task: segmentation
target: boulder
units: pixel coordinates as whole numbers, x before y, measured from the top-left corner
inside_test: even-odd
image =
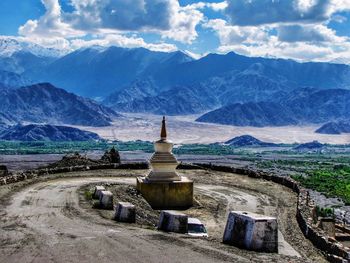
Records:
[[[160,219],[158,225],[158,230],[166,231],[166,232],[187,233],[188,231],[188,216],[184,214],[180,213],[176,211],[171,211],[167,210],[167,211],[163,210],[160,215]]]
[[[105,191],[105,187],[103,186],[95,186],[93,196],[94,199],[99,199],[100,197],[101,192],[104,191]]]
[[[0,177],[6,177],[8,175],[8,171],[7,166],[3,165],[0,165]]]
[[[112,192],[108,191],[101,191],[99,200],[100,204],[100,207],[104,209],[113,209],[113,196]]]
[[[278,226],[276,218],[257,214],[248,212],[236,211],[231,211],[229,214],[223,238],[223,242],[227,244],[233,245],[238,247],[250,250],[261,252],[278,252]]]
[[[136,210],[134,205],[128,202],[118,202],[118,204],[116,207],[115,220],[119,222],[134,223],[135,223],[136,219]]]

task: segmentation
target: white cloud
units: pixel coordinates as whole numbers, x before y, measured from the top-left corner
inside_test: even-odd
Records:
[[[350,43],[349,38],[337,36],[335,31],[322,24],[306,25],[302,26],[298,25],[279,25],[242,26],[230,25],[225,21],[218,18],[214,20],[209,20],[205,25],[205,27],[213,29],[219,38],[220,44],[218,51],[224,53],[233,51],[243,55],[252,56],[275,57],[294,59],[300,61],[340,61],[350,63]],[[277,32],[277,35],[272,34],[273,30]]]
[[[77,27],[86,30],[88,29],[93,30],[101,28],[106,28],[125,31],[146,30],[167,30],[171,28],[170,19],[174,14],[174,7],[178,4],[176,0],[103,0],[71,0],[72,4],[76,11],[71,14],[70,15],[71,22]]]
[[[196,30],[196,26],[203,20],[203,15],[200,11],[191,8],[181,7],[177,4],[172,7],[176,10],[172,13],[175,14],[171,17],[170,22],[172,26],[169,30],[162,32],[161,34],[163,38],[168,38],[176,40],[181,42],[190,44],[197,38],[198,34]]]
[[[220,11],[224,10],[228,7],[228,3],[225,1],[216,3],[203,2],[199,2],[188,5],[184,8],[198,9],[209,8],[215,11]]]
[[[303,23],[303,24],[324,22],[330,19],[335,12],[350,10],[350,0],[248,0],[228,0],[228,6],[225,12],[230,19],[231,23],[235,25],[246,26],[254,26],[266,24],[285,23]]]
[[[195,8],[188,8],[180,6],[178,0],[71,0],[71,4],[75,11],[68,13],[62,12],[60,5],[58,0],[42,0],[47,12],[37,20],[28,20],[24,25],[19,28],[19,34],[26,37],[33,36],[39,36],[47,38],[56,37],[72,38],[84,36],[91,34],[100,34],[104,32],[120,34],[133,32],[136,33],[156,33],[163,37],[186,43],[192,43],[198,36],[196,26],[203,20],[203,14]],[[221,3],[212,6],[217,9],[223,8]]]
[[[116,46],[130,48],[143,47],[155,51],[171,52],[177,50],[176,46],[172,44],[162,43],[146,43],[143,38],[137,37],[135,36],[127,37],[123,35],[111,34],[101,36],[96,36],[96,38],[91,40],[74,39],[70,41],[70,45],[72,49],[77,49],[96,45],[105,47],[112,46]]]
[[[229,25],[225,20],[219,19],[214,19],[209,21],[203,26],[212,29],[218,34],[221,44],[222,45],[229,45],[236,44],[251,43],[263,41],[267,41],[269,37],[266,27],[256,27],[250,26],[242,27]]]
[[[344,18],[339,18],[338,12],[350,10],[350,0],[293,0],[289,1],[273,0],[227,0],[228,4],[225,12],[229,19],[227,21],[220,19],[215,19],[207,21],[204,26],[213,30],[217,35],[220,41],[219,52],[223,52],[234,51],[241,54],[251,56],[260,56],[289,58],[301,61],[346,61],[350,64],[350,40],[348,37],[338,36],[336,31],[328,27],[328,23],[332,20],[338,19],[339,22],[343,22]]]
[[[347,37],[343,37],[337,36],[335,30],[333,30],[324,25],[306,25],[302,26],[298,25],[292,25],[290,26],[281,26],[277,27],[278,37],[279,40],[285,42],[310,42],[317,43],[321,42],[340,43],[345,43],[348,39]]]
[[[45,6],[46,10],[45,14],[37,20],[28,20],[24,25],[19,28],[19,34],[23,36],[30,37],[28,36],[37,37],[42,37],[46,38],[59,37],[67,38],[72,37],[83,36],[84,32],[74,29],[67,23],[63,21],[61,9],[58,0],[42,0],[43,5]]]

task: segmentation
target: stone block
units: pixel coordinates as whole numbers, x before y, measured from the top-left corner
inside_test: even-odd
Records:
[[[324,230],[327,236],[335,238],[335,219],[331,217],[322,217],[320,218],[319,219],[319,227]]]
[[[181,181],[167,182],[158,182],[148,181],[147,178],[141,177],[137,177],[137,190],[140,191],[143,196],[153,209],[183,209],[191,207],[193,204],[193,181],[185,177],[181,177]]]
[[[99,200],[100,202],[100,207],[104,209],[113,209],[113,194],[109,191],[101,191]]]
[[[250,250],[261,252],[278,252],[278,226],[276,218],[257,214],[248,212],[236,211],[231,211],[229,214],[223,238],[223,242],[227,244],[233,245],[238,247]]]
[[[118,202],[118,204],[116,207],[115,220],[119,222],[134,223],[135,223],[136,219],[136,210],[134,205],[128,202]]]
[[[163,211],[165,210],[161,211],[160,217],[158,225],[158,230],[166,231],[166,232],[187,233],[188,231],[188,216],[184,214],[180,213],[176,211]]]
[[[105,191],[105,187],[103,186],[95,186],[93,196],[94,199],[99,199],[100,197],[101,192],[104,191]]]

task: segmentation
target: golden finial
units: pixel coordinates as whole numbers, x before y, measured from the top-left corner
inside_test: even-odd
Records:
[[[161,133],[161,140],[166,140],[167,136],[166,127],[165,120],[165,116],[163,116],[162,124]]]

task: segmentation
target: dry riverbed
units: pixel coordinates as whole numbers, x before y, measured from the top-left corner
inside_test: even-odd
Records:
[[[196,206],[184,212],[201,219],[207,226],[210,238],[206,239],[194,239],[187,236],[159,232],[153,229],[160,211],[151,210],[134,191],[135,177],[146,173],[146,171],[118,170],[103,170],[60,174],[6,186],[0,187],[0,256],[0,262],[202,262],[326,262],[321,254],[302,234],[295,219],[296,195],[288,189],[274,183],[233,174],[199,170],[179,171],[195,181],[195,190]],[[280,236],[280,249],[282,254],[269,254],[250,252],[222,244],[221,239],[228,211],[235,209],[263,213],[278,217]],[[115,192],[115,201],[131,201],[138,204],[138,213],[144,216],[138,218],[138,223],[129,225],[115,222],[111,219],[113,212],[93,209],[83,193],[94,184],[104,184]]]

